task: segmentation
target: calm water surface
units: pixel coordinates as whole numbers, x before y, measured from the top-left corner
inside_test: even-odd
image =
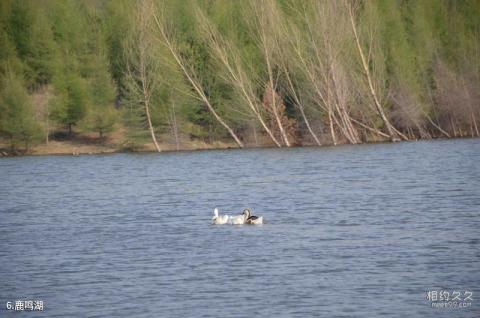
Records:
[[[0,315],[6,317],[404,317],[480,317],[480,139],[316,148],[212,151],[159,154],[131,154],[5,158],[0,160]],[[473,291],[473,304],[467,309],[434,309],[426,298],[427,290]],[[210,222],[213,207],[218,207],[222,213],[237,214],[246,206],[267,219],[264,226],[212,226]],[[44,300],[44,312],[9,312],[4,307],[8,300]]]

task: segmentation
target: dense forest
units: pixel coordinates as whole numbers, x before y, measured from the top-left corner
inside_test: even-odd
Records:
[[[480,102],[480,1],[396,0],[335,1],[261,0],[237,1],[221,0],[145,1],[113,0],[56,1],[51,0],[1,0],[0,8],[0,137],[5,149],[28,151],[35,145],[90,136],[100,143],[108,142],[113,135],[121,136],[118,146],[124,149],[139,149],[147,144],[159,151],[166,149],[184,149],[191,141],[218,142],[237,147],[351,144],[379,141],[413,140],[423,138],[479,136]]]

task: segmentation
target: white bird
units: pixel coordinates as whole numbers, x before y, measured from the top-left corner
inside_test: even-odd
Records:
[[[245,224],[245,222],[247,218],[244,212],[240,215],[234,216],[230,216],[229,221],[230,224],[237,225],[241,225]]]
[[[244,210],[243,213],[245,216],[245,222],[246,224],[255,225],[259,225],[263,224],[263,216],[257,216],[251,215],[251,212],[248,208]]]
[[[214,215],[212,218],[212,224],[218,224],[216,225],[226,224],[229,220],[229,216],[227,215],[219,215],[218,209],[216,207],[214,210]]]

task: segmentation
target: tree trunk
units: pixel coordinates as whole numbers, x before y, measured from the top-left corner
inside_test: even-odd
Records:
[[[271,90],[272,94],[273,114],[274,112],[275,119],[278,126],[283,140],[286,146],[290,148],[291,144],[286,133],[280,118],[277,107],[276,102],[275,90],[272,88]]]
[[[303,105],[300,101],[295,88],[291,79],[288,71],[285,66],[286,65],[282,65],[284,69],[284,72],[286,76],[289,86],[294,98],[295,102],[295,103],[300,111],[300,112],[309,132],[315,141],[318,146],[321,146],[321,143],[311,127],[310,123],[305,114]]]
[[[457,137],[458,136],[457,133],[454,122],[451,116],[450,117],[450,124],[453,131],[454,137]]]
[[[48,146],[49,142],[49,110],[48,101],[46,104],[46,109],[47,107],[46,112],[46,143]]]
[[[389,121],[386,116],[381,105],[373,84],[372,76],[371,76],[367,61],[363,51],[357,31],[352,10],[351,5],[345,1],[349,15],[352,29],[355,39],[356,45],[359,55],[361,59],[363,70],[368,82],[369,91],[374,101],[374,104],[377,112],[384,124],[388,132],[390,140],[393,142],[397,141],[396,134],[393,125]],[[400,133],[400,136],[406,140],[408,140],[407,137]]]
[[[335,96],[336,101],[334,101],[336,108],[341,120],[345,137],[353,144],[359,143],[359,139],[358,134],[350,119],[350,117],[346,109],[345,104],[346,103],[345,99],[339,92],[340,88],[339,85],[341,85],[337,77],[337,68],[334,61],[329,53],[329,63],[331,74],[331,81],[333,85],[333,89]],[[329,50],[332,51],[331,47],[329,44]]]
[[[180,148],[179,143],[178,128],[177,124],[175,108],[175,104],[176,103],[172,102],[172,116],[171,120],[172,124],[172,129],[174,136],[176,148],[177,152]]]
[[[270,87],[272,104],[273,113],[277,124],[282,138],[286,146],[289,147],[291,146],[284,128],[278,113],[276,102],[276,85],[274,85],[273,75],[272,68],[270,63],[269,54],[265,41],[267,39],[263,39],[262,44],[264,51],[265,58],[267,65],[267,71],[269,79],[269,83]],[[262,38],[265,37],[264,30],[262,30]]]
[[[479,137],[480,135],[479,136],[479,131],[476,120],[475,116],[472,110],[472,115],[471,115],[473,123],[474,129],[475,127],[476,136]],[[472,135],[473,137],[473,134]]]
[[[333,145],[337,145],[336,135],[335,134],[333,122],[332,115],[333,117],[331,109],[329,107],[328,111],[328,115],[330,131],[332,138]]]
[[[248,78],[243,70],[240,59],[236,54],[234,49],[230,60],[226,48],[230,44],[222,39],[221,35],[211,26],[209,21],[199,9],[197,12],[197,16],[199,20],[200,27],[202,27],[207,36],[208,43],[216,56],[225,67],[232,83],[239,89],[241,94],[244,98],[250,110],[256,117],[267,134],[277,147],[282,147],[281,143],[276,139],[272,132],[263,119],[258,106],[260,104],[253,93],[248,81]]]
[[[361,122],[356,120],[357,119],[351,118],[350,118],[353,122],[368,130],[377,134],[384,137],[389,138],[389,135],[386,134],[382,132],[377,129],[375,129],[366,125]]]
[[[151,121],[149,105],[149,101],[147,100],[144,101],[146,115],[147,117],[147,121],[148,125],[152,140],[157,151],[157,152],[161,152],[161,149],[158,144],[157,141],[154,131],[154,129]]]
[[[13,154],[15,149],[15,148],[13,140],[13,136],[11,135],[9,136],[10,142],[10,148],[11,154]]]
[[[206,96],[200,83],[194,79],[190,72],[186,68],[178,53],[175,49],[173,44],[167,34],[163,24],[159,20],[155,12],[153,14],[154,19],[163,39],[164,44],[165,44],[174,58],[176,62],[194,89],[206,105],[209,110],[217,121],[225,128],[235,141],[240,148],[244,147],[243,143],[241,142],[239,138],[230,127],[217,113]]]
[[[448,138],[451,138],[450,134],[444,130],[431,119],[430,116],[426,115],[427,118],[432,125],[436,128],[443,134]]]
[[[28,153],[29,151],[29,139],[28,137],[24,135],[23,138],[24,136],[25,151],[25,153]]]
[[[157,152],[161,152],[161,148],[159,146],[155,135],[154,130],[151,119],[150,112],[150,104],[149,106],[150,99],[150,95],[149,88],[146,71],[145,64],[145,57],[141,51],[140,56],[140,75],[142,87],[144,108],[147,120],[148,128],[154,145]]]

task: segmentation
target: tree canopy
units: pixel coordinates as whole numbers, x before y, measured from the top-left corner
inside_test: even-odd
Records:
[[[282,147],[307,144],[363,143],[368,141],[446,137],[479,136],[480,100],[480,1],[381,1],[252,0],[242,1],[204,0],[95,0],[91,1],[3,0],[0,4],[0,138],[12,147],[28,148],[31,143],[45,140],[44,136],[62,129],[72,138],[79,133],[96,133],[101,140],[116,130],[126,131],[126,143],[143,144],[152,140],[156,144],[188,142],[193,140],[235,142],[238,146],[267,145]],[[48,103],[39,103],[33,96],[48,91]]]

